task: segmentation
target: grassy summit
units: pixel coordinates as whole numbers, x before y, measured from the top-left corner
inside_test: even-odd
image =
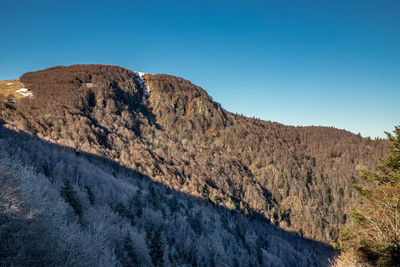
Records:
[[[19,79],[11,79],[13,80],[8,80],[0,81],[0,94],[7,98],[11,100],[19,100],[29,96],[32,95],[32,94]]]

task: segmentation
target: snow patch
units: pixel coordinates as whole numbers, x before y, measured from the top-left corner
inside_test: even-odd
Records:
[[[8,86],[14,84],[12,83],[7,83],[6,85]]]
[[[92,83],[87,83],[85,84],[87,88],[93,88],[94,86],[94,84]]]
[[[139,78],[143,78],[143,77],[146,73],[141,72],[137,71],[136,73],[141,77]]]
[[[150,96],[150,89],[148,85],[146,85],[145,88],[145,92],[147,96]]]
[[[143,77],[146,73],[136,71],[134,72],[138,78],[139,81],[142,85],[145,81]]]
[[[26,88],[21,88],[18,90],[16,90],[16,92],[24,96],[28,96],[31,97],[33,96],[32,92],[28,92],[28,89]]]
[[[145,73],[137,71],[135,71],[135,75],[136,74],[138,79],[142,86],[146,82],[144,78],[143,77],[143,76],[148,73]],[[146,96],[150,97],[150,89],[148,85],[145,85],[145,92]]]

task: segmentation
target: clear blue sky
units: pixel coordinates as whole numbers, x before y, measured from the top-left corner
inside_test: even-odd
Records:
[[[0,0],[0,80],[18,77],[25,72],[53,66],[87,63],[113,64],[149,73],[166,73],[184,77],[206,89],[212,97],[230,111],[292,125],[321,125],[342,128],[371,137],[384,136],[383,131],[390,131],[400,122],[400,0],[357,0],[237,1],[154,1],[150,0],[144,1],[80,1]]]

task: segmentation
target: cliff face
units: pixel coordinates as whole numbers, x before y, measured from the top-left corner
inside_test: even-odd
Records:
[[[186,80],[174,76],[145,74],[140,77],[137,73],[120,67],[99,65],[77,65],[68,67],[57,67],[25,74],[20,79],[33,93],[33,98],[25,98],[18,104],[1,102],[0,118],[6,122],[7,127],[28,132],[48,141],[104,157],[145,174],[171,188],[194,195],[245,214],[264,217],[281,228],[294,231],[309,238],[325,242],[336,241],[339,226],[346,222],[345,212],[356,202],[357,196],[353,194],[352,184],[359,181],[358,168],[375,166],[378,159],[387,153],[386,141],[372,141],[343,130],[323,127],[291,127],[276,123],[243,117],[226,111],[202,89]]]

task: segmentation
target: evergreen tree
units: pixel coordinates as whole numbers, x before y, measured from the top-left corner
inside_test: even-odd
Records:
[[[72,207],[75,212],[79,217],[80,220],[83,212],[83,209],[81,203],[77,194],[73,187],[73,186],[69,180],[65,180],[64,182],[64,186],[60,189],[60,193],[61,195],[68,204]]]
[[[375,185],[371,187],[355,185],[356,190],[363,196],[363,201],[360,209],[353,209],[350,214],[354,223],[341,232],[340,247],[343,251],[339,260],[346,264],[346,261],[358,264],[376,266],[400,266],[400,126],[396,126],[394,131],[394,135],[386,133],[389,139],[393,144],[390,147],[390,154],[387,159],[383,160],[381,165],[377,167],[378,172],[363,170],[361,175],[364,180]]]
[[[152,202],[153,207],[160,209],[161,207],[161,198],[160,194],[157,189],[155,189],[151,184],[149,187],[149,192],[148,197],[151,204]]]
[[[130,261],[128,265],[129,266],[138,266],[139,264],[139,263],[133,244],[133,242],[129,233],[127,233],[125,237],[123,242],[124,246],[124,248]]]
[[[199,235],[201,234],[203,227],[202,228],[203,222],[203,217],[201,211],[199,210],[195,215],[189,214],[188,217],[188,221],[192,228],[195,233]]]
[[[142,193],[140,189],[136,192],[136,193],[133,198],[130,202],[130,208],[134,210],[136,216],[141,217],[143,213],[143,206]]]
[[[94,205],[95,201],[95,196],[93,192],[91,190],[89,186],[85,186],[86,192],[87,190],[88,199],[91,205]]]
[[[127,218],[130,222],[133,227],[135,224],[135,219],[134,217],[129,211],[122,203],[119,203],[115,206],[114,211],[116,212],[122,217]]]
[[[264,264],[263,263],[263,255],[262,250],[267,248],[268,244],[266,240],[265,240],[260,236],[259,235],[256,239],[257,256],[257,260],[260,265]]]
[[[176,197],[177,196],[174,196],[170,199],[169,199],[167,203],[169,207],[171,212],[174,213],[179,210],[179,203]]]
[[[161,233],[158,229],[157,231],[155,231],[152,238],[151,237],[150,251],[150,255],[152,259],[153,264],[157,266],[161,266],[163,264],[164,248],[165,246],[161,238]]]

